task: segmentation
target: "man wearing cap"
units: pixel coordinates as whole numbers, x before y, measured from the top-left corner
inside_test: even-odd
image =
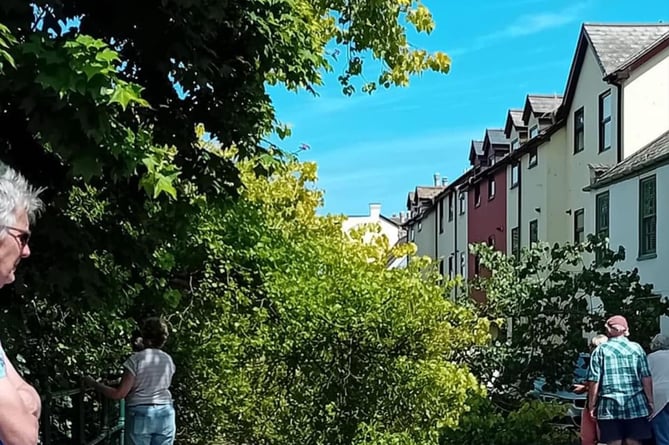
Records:
[[[591,403],[590,407],[592,416],[597,419],[600,432],[600,441],[612,445],[640,445],[644,441],[652,437],[651,428],[648,418],[653,410],[652,381],[646,355],[640,345],[628,339],[629,331],[627,320],[619,314],[608,319],[605,325],[609,341],[598,346],[592,353],[589,372],[590,387],[589,392]]]

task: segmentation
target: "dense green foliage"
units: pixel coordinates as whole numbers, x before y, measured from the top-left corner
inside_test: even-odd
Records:
[[[608,248],[606,240],[591,236],[582,244],[553,245],[539,244],[523,251],[520,258],[508,257],[483,245],[475,246],[473,251],[480,256],[482,265],[493,273],[473,284],[475,288],[483,289],[487,296],[487,303],[479,308],[482,314],[498,322],[501,327],[498,338],[491,346],[479,349],[471,356],[470,361],[477,375],[483,382],[493,382],[492,393],[501,401],[516,402],[526,394],[535,378],[542,376],[547,379],[547,390],[556,386],[568,388],[573,381],[576,362],[579,354],[589,352],[584,334],[604,333],[604,323],[607,317],[618,314],[626,316],[630,325],[631,338],[646,347],[652,337],[659,332],[659,317],[668,313],[668,303],[653,292],[652,286],[642,283],[637,270],[621,270],[615,266],[624,259],[624,249],[613,251]],[[511,337],[507,338],[507,326],[511,324]]]
[[[407,24],[424,33],[435,27],[427,8],[413,0],[263,0],[68,1],[3,0],[0,7],[0,158],[46,188],[47,211],[33,233],[33,256],[21,266],[15,286],[2,288],[0,339],[21,370],[41,392],[76,385],[78,375],[114,372],[129,349],[129,331],[145,315],[164,314],[175,330],[167,346],[179,365],[174,388],[179,418],[179,443],[412,444],[472,436],[467,428],[496,428],[510,420],[512,425],[540,423],[533,437],[546,437],[549,409],[529,408],[510,417],[478,411],[484,392],[466,364],[488,338],[488,322],[469,308],[443,300],[445,290],[430,263],[416,259],[407,270],[388,271],[384,268],[390,251],[382,237],[367,245],[342,233],[337,219],[316,217],[322,196],[308,186],[315,178],[315,165],[301,164],[264,141],[271,130],[287,137],[289,130],[276,121],[266,85],[273,84],[316,92],[324,71],[337,69],[344,94],[409,83],[409,76],[428,70],[447,72],[451,61],[443,54],[414,49],[408,43]],[[204,142],[205,128],[217,143]]]

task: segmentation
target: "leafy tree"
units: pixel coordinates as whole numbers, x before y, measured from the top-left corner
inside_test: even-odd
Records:
[[[477,349],[470,359],[478,376],[493,385],[493,393],[499,401],[516,402],[525,395],[536,378],[543,377],[547,380],[547,389],[557,386],[567,387],[572,383],[576,363],[579,353],[587,352],[586,334],[603,332],[605,318],[615,314],[627,316],[633,339],[648,347],[651,337],[659,332],[659,319],[668,309],[667,302],[654,293],[651,285],[641,283],[638,270],[620,270],[615,265],[624,259],[624,248],[614,252],[608,248],[606,240],[592,236],[582,244],[547,245],[542,243],[523,251],[519,258],[510,257],[482,245],[473,246],[473,251],[480,256],[482,265],[491,272],[488,277],[481,279],[472,286],[486,291],[487,301],[480,309],[487,317],[498,320],[500,326],[510,323],[512,335],[508,340],[502,327],[493,347]]]
[[[561,404],[542,403],[537,401],[525,402],[517,410],[507,411],[501,409],[490,400],[484,398],[473,404],[471,412],[464,416],[457,428],[452,428],[445,429],[440,442],[443,445],[478,445],[483,444],[506,445],[526,444],[539,445],[573,445],[576,434],[572,431],[555,424],[562,417],[566,408]]]
[[[2,289],[0,334],[9,354],[22,354],[19,366],[42,391],[71,386],[82,372],[101,373],[127,350],[127,338],[135,320],[149,314],[183,313],[195,296],[207,295],[209,304],[222,305],[212,295],[240,287],[251,302],[260,299],[265,280],[264,259],[256,256],[255,224],[275,224],[252,213],[253,207],[238,208],[234,197],[242,184],[238,167],[242,159],[253,159],[254,174],[269,175],[284,162],[281,152],[262,141],[272,129],[284,137],[290,132],[276,123],[266,84],[282,84],[288,88],[314,91],[322,81],[322,72],[343,65],[340,80],[345,94],[353,94],[355,86],[371,93],[377,86],[406,85],[410,76],[426,70],[447,71],[450,61],[441,53],[431,54],[408,45],[406,24],[428,33],[434,25],[428,10],[415,1],[317,1],[295,0],[97,2],[23,1],[9,0],[0,3],[0,159],[21,170],[33,183],[47,187],[48,208],[33,237],[33,257],[20,269],[15,287]],[[192,381],[179,387],[182,421],[201,412],[203,402],[194,395],[203,389]],[[211,229],[248,244],[212,245]],[[364,72],[368,79],[372,59],[382,66],[374,83],[356,81]],[[221,147],[233,148],[234,156],[201,142],[205,128]],[[235,227],[220,227],[230,209],[237,209]],[[209,442],[193,429],[192,442]],[[212,402],[204,417],[220,407]],[[232,309],[251,310],[234,303]],[[211,362],[213,371],[224,364]],[[179,95],[175,82],[187,93]],[[195,347],[191,354],[208,352]],[[245,259],[244,268],[234,262]]]
[[[181,374],[179,392],[212,409],[190,413],[183,436],[211,430],[209,437],[224,437],[227,443],[376,443],[436,443],[443,426],[455,427],[471,401],[483,391],[469,371],[457,358],[459,352],[487,340],[488,322],[443,297],[445,291],[433,266],[418,258],[405,270],[386,270],[388,247],[386,238],[376,237],[377,242],[362,243],[362,233],[349,236],[342,231],[340,219],[315,215],[321,200],[320,193],[306,186],[315,179],[315,165],[289,162],[270,178],[254,174],[252,163],[241,163],[243,185],[239,202],[217,218],[209,218],[196,236],[207,239],[207,248],[216,260],[209,263],[205,274],[226,274],[227,283],[212,280],[203,283],[183,305],[187,308],[173,321],[178,328],[176,355],[188,374]]]

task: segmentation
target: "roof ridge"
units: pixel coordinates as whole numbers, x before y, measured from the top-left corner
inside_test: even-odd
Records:
[[[610,23],[588,22],[584,22],[582,26],[590,26],[613,27],[669,27],[669,23],[665,23],[661,22],[655,23],[646,22],[632,23],[627,22],[623,23]]]
[[[562,94],[555,93],[553,94],[543,93],[541,94],[529,94],[526,96],[531,97],[542,97],[551,98],[558,97],[562,97]]]

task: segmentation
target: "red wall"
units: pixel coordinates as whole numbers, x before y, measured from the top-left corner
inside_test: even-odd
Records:
[[[494,172],[487,175],[484,173],[478,183],[480,187],[480,205],[475,207],[475,190],[476,184],[472,184],[468,190],[468,215],[467,219],[468,233],[468,244],[485,243],[492,237],[494,241],[494,248],[505,253],[507,248],[506,223],[507,176],[505,167],[500,167]],[[495,179],[495,198],[490,201],[488,193],[488,179],[493,174]],[[475,270],[475,259],[473,255],[469,255],[468,276],[473,278]],[[478,300],[482,299],[482,295],[473,295]]]

